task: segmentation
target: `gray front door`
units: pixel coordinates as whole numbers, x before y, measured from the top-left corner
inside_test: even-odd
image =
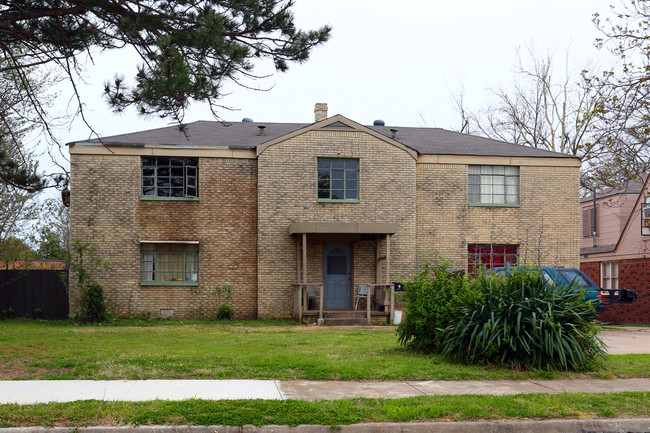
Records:
[[[324,243],[323,248],[323,273],[324,295],[324,308],[351,308],[350,272],[351,254],[351,247],[350,243]]]

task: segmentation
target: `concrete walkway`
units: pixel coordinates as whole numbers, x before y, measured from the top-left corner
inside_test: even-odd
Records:
[[[253,380],[128,380],[106,381],[69,380],[53,381],[0,381],[0,404],[12,403],[27,404],[84,400],[127,401],[203,399],[219,400],[250,399],[284,400],[288,399],[311,400],[330,400],[361,397],[370,398],[399,398],[428,395],[450,395],[473,394],[498,395],[540,393],[650,391],[650,378],[607,380],[589,379],[533,380],[519,381],[507,380],[485,381],[420,381],[386,382],[297,381]]]

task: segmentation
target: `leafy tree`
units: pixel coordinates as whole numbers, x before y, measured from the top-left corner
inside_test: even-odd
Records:
[[[45,65],[58,68],[75,88],[84,68],[78,57],[83,52],[91,56],[97,51],[132,47],[143,61],[134,72],[135,85],[129,85],[123,77],[115,77],[112,83],[107,83],[104,90],[110,106],[118,112],[133,105],[140,114],[170,117],[180,123],[191,101],[207,101],[215,114],[216,102],[222,95],[221,88],[223,82],[253,76],[253,59],[270,58],[278,71],[286,71],[290,62],[304,62],[314,47],[328,40],[331,30],[329,26],[309,31],[297,30],[291,10],[295,0],[172,0],[168,1],[148,0],[29,0],[20,2],[0,0],[0,47],[7,61],[0,71],[14,71],[18,80],[25,81],[24,71],[35,66]],[[78,100],[82,115],[82,102]],[[38,100],[32,95],[35,106]]]
[[[69,208],[65,207],[60,200],[52,199],[48,199],[42,205],[40,211],[40,218],[37,224],[37,233],[32,240],[35,245],[37,245],[39,258],[44,259],[54,259],[65,260],[69,258],[68,252],[69,238]]]
[[[39,124],[43,114],[34,108],[34,102],[39,110],[44,110],[48,103],[48,99],[44,90],[52,82],[45,76],[40,75],[32,68],[27,68],[19,73],[5,68],[8,63],[6,58],[0,61],[0,183],[8,186],[15,190],[24,190],[32,193],[45,187],[45,183],[39,173],[32,153],[26,150],[23,141],[27,132]],[[31,99],[38,96],[37,100]]]
[[[38,204],[34,198],[30,193],[6,184],[0,183],[0,242],[12,236],[17,236],[23,234],[27,222],[35,218],[38,211]]]
[[[4,266],[10,262],[18,260],[32,260],[36,259],[36,254],[23,240],[14,236],[10,236],[5,239],[0,240],[0,266]]]
[[[14,185],[14,182],[4,180],[4,177],[0,176],[0,242],[4,241],[10,237],[15,236],[24,236],[26,225],[35,218],[38,212],[38,203],[34,195],[22,187]],[[0,139],[0,160],[2,160],[2,151],[7,157],[6,161],[13,161],[19,159],[26,161],[22,168],[30,173],[35,173],[35,163],[33,163],[31,154],[27,152],[18,153],[19,147],[10,147],[9,143],[5,142]],[[2,169],[2,172],[6,177],[7,173]]]
[[[604,108],[600,114],[606,134],[603,139],[603,145],[611,150],[608,158],[604,160],[602,170],[593,177],[602,178],[613,177],[615,182],[623,182],[639,174],[650,170],[650,14],[650,0],[628,0],[623,1],[619,9],[612,7],[613,16],[603,19],[599,14],[595,14],[593,20],[604,36],[596,41],[596,45],[601,48],[608,48],[621,59],[617,70],[605,71],[600,77],[585,73],[585,81],[595,83],[601,87],[604,98]]]

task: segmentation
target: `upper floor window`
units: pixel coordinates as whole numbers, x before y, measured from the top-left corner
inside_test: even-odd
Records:
[[[158,157],[142,157],[141,161],[142,181],[142,198],[181,199],[193,199],[198,198],[198,158]]]
[[[595,232],[597,235],[597,229],[596,225],[597,219],[594,213],[594,207],[590,207],[582,210],[582,237],[592,237]]]
[[[492,269],[506,266],[506,264],[516,266],[518,259],[518,245],[512,245],[478,244],[472,244],[468,246],[468,273],[472,275],[477,275],[481,269]]]
[[[469,205],[494,206],[519,206],[519,167],[507,166],[483,166],[469,165],[469,172],[468,183]]]
[[[318,201],[343,202],[359,202],[359,159],[330,158],[318,158],[317,162],[318,172]]]
[[[641,235],[650,235],[650,196],[645,197],[645,203],[643,203],[643,207],[641,209]]]
[[[141,284],[146,285],[198,285],[198,243],[141,243]]]

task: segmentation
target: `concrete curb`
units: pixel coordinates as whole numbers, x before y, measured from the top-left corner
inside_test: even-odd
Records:
[[[350,433],[381,433],[398,432],[421,433],[429,432],[454,433],[531,432],[558,433],[650,433],[650,418],[628,419],[547,420],[539,421],[497,421],[475,422],[443,422],[358,424],[337,426],[321,425],[302,425],[294,427],[273,425],[260,427],[250,425],[240,426],[163,426],[85,427],[81,428],[67,427],[44,428],[40,427],[10,428],[0,429],[0,433],[329,433],[333,432]]]

